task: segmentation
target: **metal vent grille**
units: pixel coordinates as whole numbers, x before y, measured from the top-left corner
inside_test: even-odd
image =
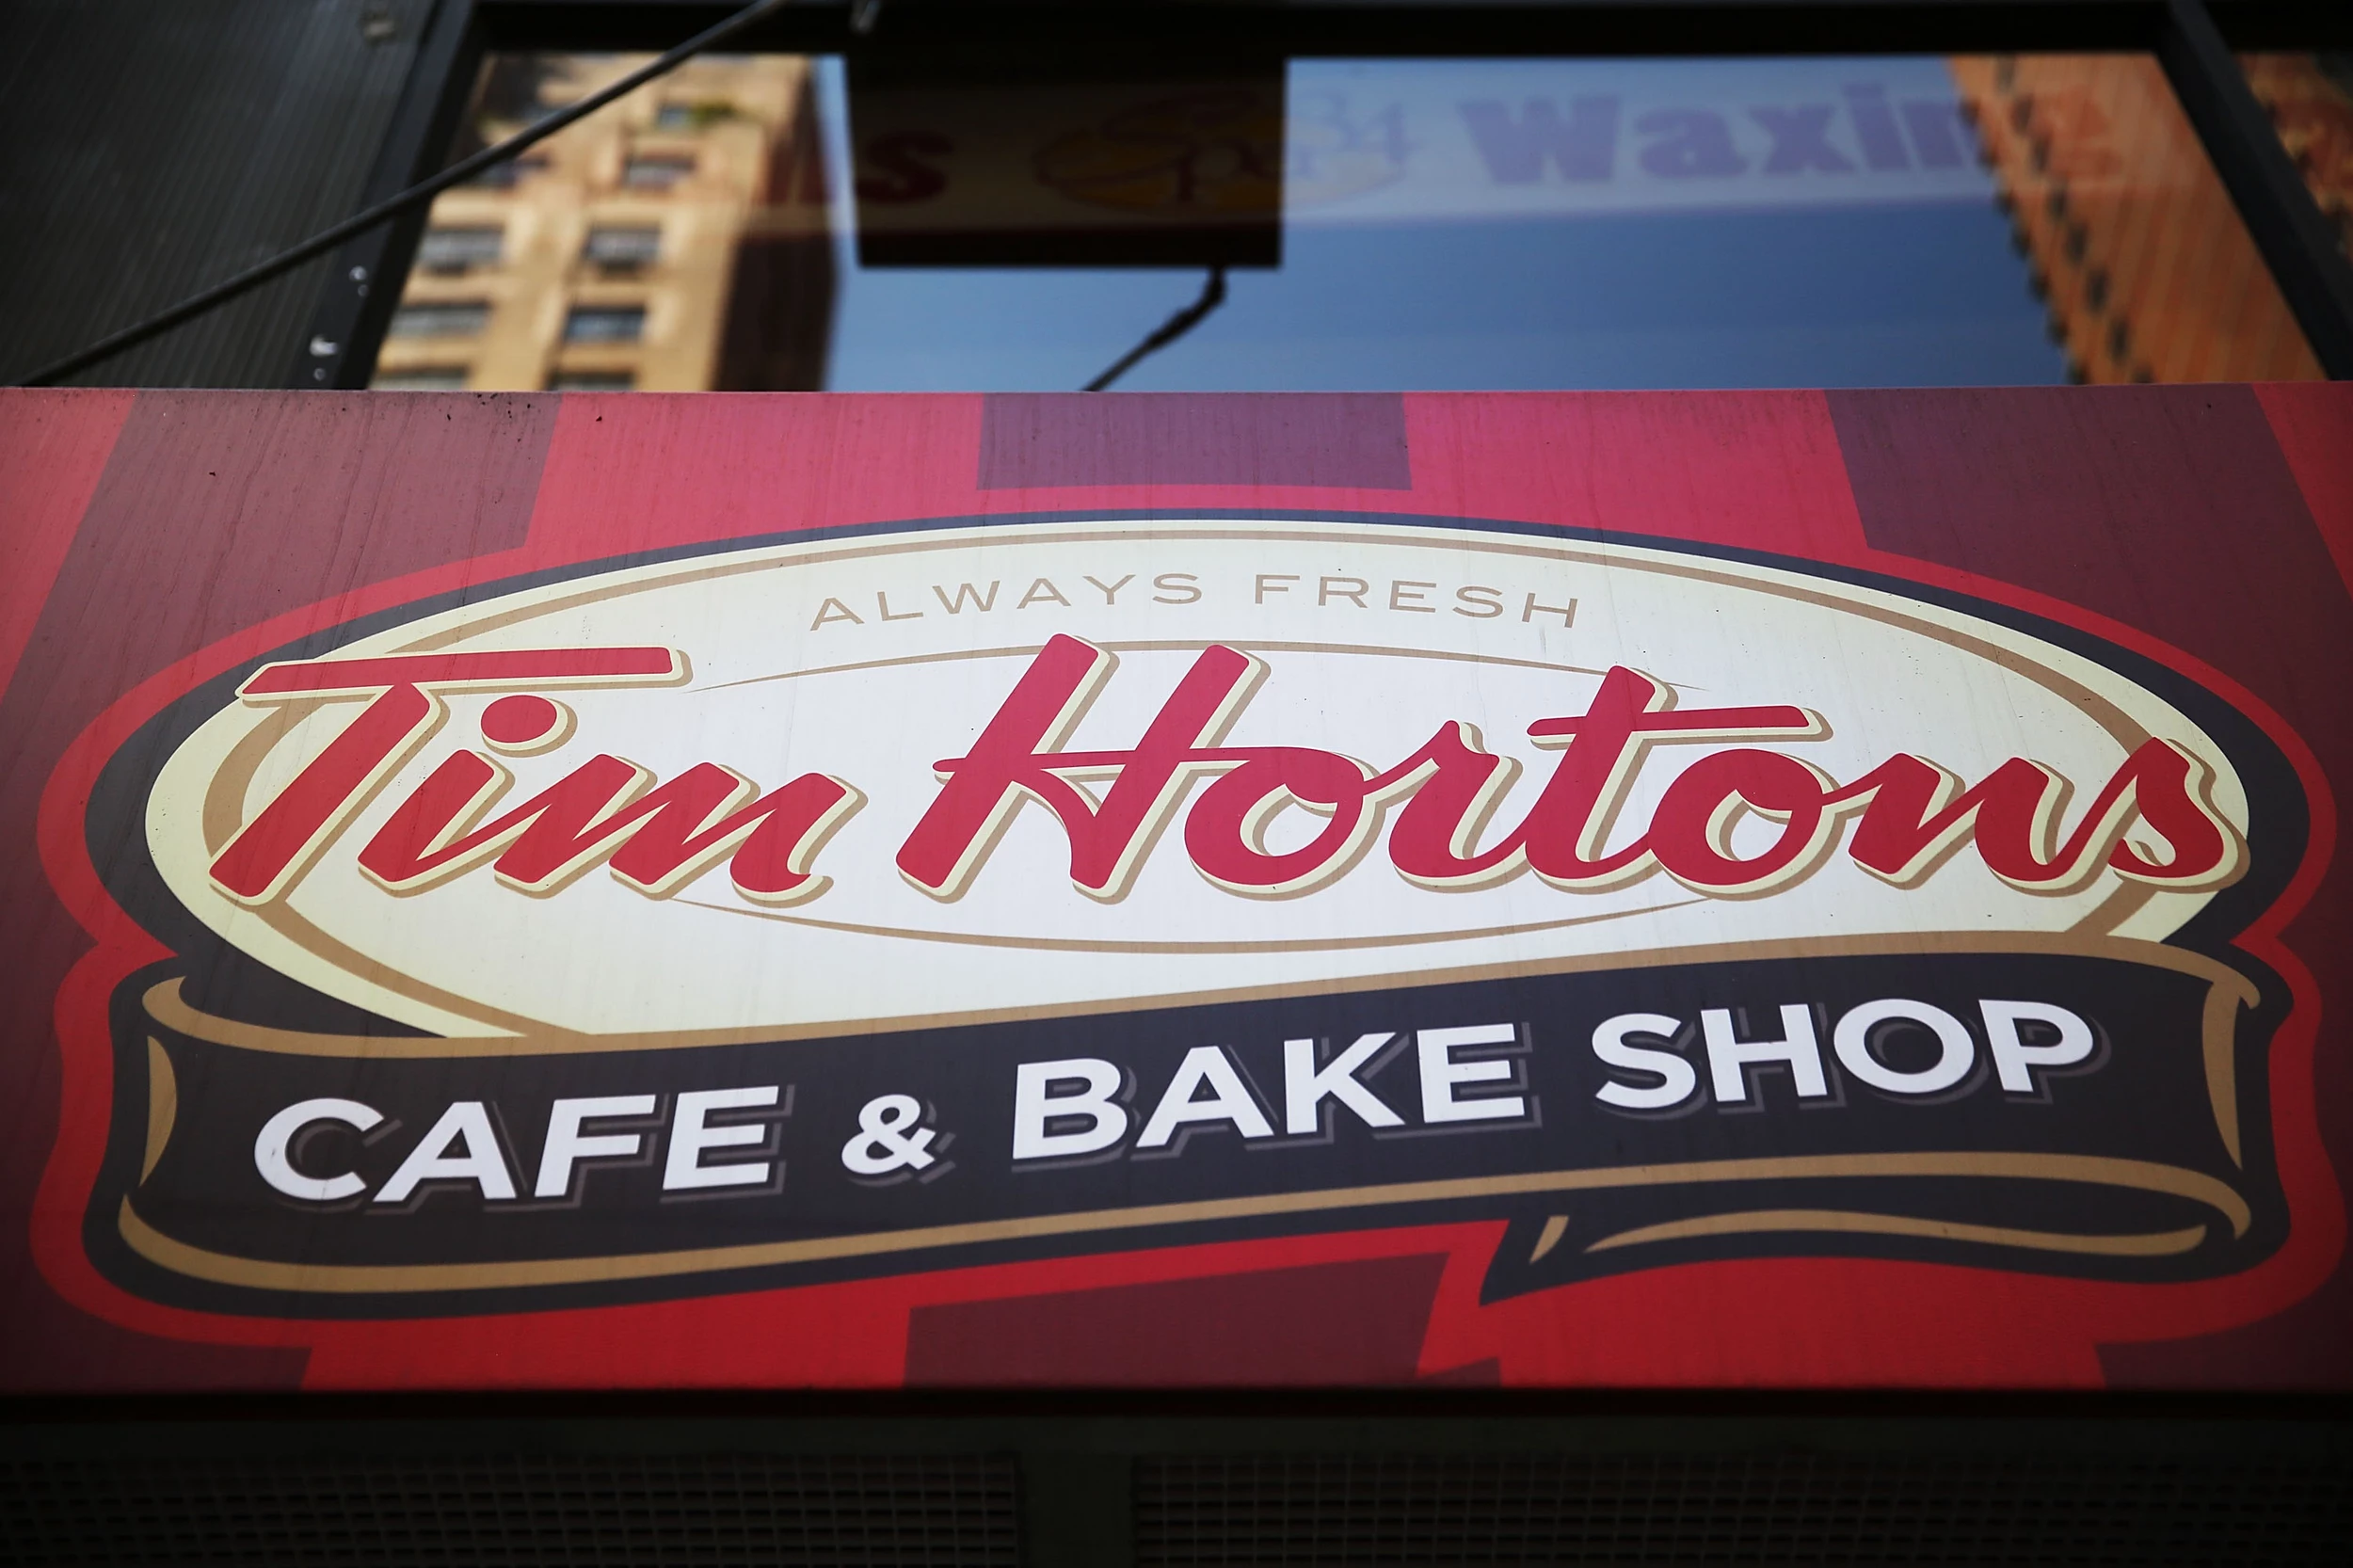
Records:
[[[2353,1464],[2323,1460],[1789,1453],[1679,1456],[1265,1457],[1145,1457],[1134,1473],[1138,1562],[1145,1568],[1223,1564],[2342,1564],[2353,1537]]]
[[[33,1564],[404,1565],[751,1564],[848,1568],[1013,1568],[1017,1555],[1016,1464],[1008,1456],[849,1457],[723,1454],[660,1456],[455,1456],[444,1459],[159,1460],[24,1462],[0,1464],[0,1562]]]

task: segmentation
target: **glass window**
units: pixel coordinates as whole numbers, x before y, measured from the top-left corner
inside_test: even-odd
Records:
[[[557,372],[551,376],[548,385],[550,390],[566,391],[623,392],[633,390],[636,381],[633,374],[626,371],[568,371]]]
[[[668,153],[648,153],[631,156],[624,165],[622,182],[625,187],[635,190],[669,190],[695,171],[696,162],[691,155]]]
[[[2241,63],[2253,92],[2268,112],[2281,138],[2317,202],[2335,227],[2339,248],[2353,256],[2353,54],[2266,54],[2242,56]]]
[[[467,183],[475,187],[510,190],[531,176],[543,172],[549,168],[547,157],[525,153],[488,167]]]
[[[2248,379],[2317,375],[2317,367],[2153,59],[2143,56],[1294,60],[1252,71],[1032,68],[1017,81],[876,60],[766,56],[703,57],[542,144],[546,171],[511,191],[453,190],[436,202],[435,225],[515,221],[501,282],[519,291],[473,384],[546,387],[561,343],[606,342],[552,300],[569,262],[632,274],[664,325],[631,367],[640,389],[1051,390],[1086,387],[1181,311],[1194,325],[1119,376],[1126,390],[1337,390],[2025,384],[2080,380]],[[499,93],[576,97],[634,67],[643,56],[497,56],[469,136],[495,134]],[[692,131],[691,154],[659,139]]]
[[[489,315],[489,305],[483,300],[463,301],[421,301],[405,303],[396,310],[390,328],[390,335],[396,338],[439,338],[480,335]]]
[[[416,264],[429,272],[443,274],[462,273],[474,267],[493,265],[500,260],[504,233],[499,227],[439,227],[428,229],[420,243]]]
[[[541,167],[530,179],[502,185],[475,184],[442,193],[430,209],[430,230],[493,229],[505,236],[501,254],[466,273],[465,296],[499,301],[468,353],[473,389],[534,390],[552,386],[558,374],[631,375],[637,390],[822,386],[835,255],[806,58],[779,56],[705,56],[532,149]],[[528,123],[550,103],[579,99],[643,63],[644,56],[508,53],[488,61],[453,153],[461,155]],[[379,374],[446,362],[449,353],[424,341],[391,337],[377,357]],[[692,152],[646,145],[662,108],[682,104],[694,111]],[[671,189],[633,188],[620,178],[627,164],[661,154],[673,173],[691,168],[695,177]],[[420,264],[405,282],[404,304],[439,304],[457,289]],[[601,279],[631,279],[627,299],[597,299]],[[635,317],[573,316],[573,306],[635,311]],[[648,316],[661,325],[659,336],[640,342]]]
[[[642,338],[646,313],[643,306],[572,306],[566,319],[564,340],[572,344],[635,343]]]
[[[582,255],[588,264],[609,271],[629,272],[650,266],[658,258],[661,246],[661,231],[655,227],[618,227],[601,226],[589,230]]]
[[[427,392],[462,391],[467,389],[469,375],[468,367],[442,365],[396,370],[379,369],[371,381],[371,390]]]
[[[667,102],[661,104],[653,115],[652,124],[657,130],[689,132],[697,131],[732,117],[736,112],[734,104],[726,99],[705,98],[692,103]]]

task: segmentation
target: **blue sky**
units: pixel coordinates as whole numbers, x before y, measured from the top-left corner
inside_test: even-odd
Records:
[[[1186,338],[1129,372],[1122,390],[1324,390],[2051,384],[2065,375],[1985,172],[1955,153],[1951,79],[1939,60],[1293,62],[1286,88],[1294,123],[1282,265],[1230,273],[1228,302]],[[1199,270],[858,268],[848,235],[849,202],[837,201],[842,266],[828,384],[838,390],[1076,390],[1200,291]],[[1299,124],[1310,115],[1385,126],[1391,165],[1377,185],[1338,200],[1303,200],[1314,168]],[[844,92],[838,64],[826,62],[821,101],[831,147],[844,146]],[[1576,173],[1560,127],[1574,122],[1587,130]]]

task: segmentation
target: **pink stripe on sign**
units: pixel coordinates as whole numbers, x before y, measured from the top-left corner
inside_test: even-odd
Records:
[[[984,405],[977,482],[983,490],[1069,487],[1196,484],[1407,490],[1413,485],[1402,397],[1396,393],[1055,393],[988,395]]]
[[[527,568],[552,567],[698,543],[901,519],[967,515],[980,508],[971,481],[982,399],[976,395],[891,394],[680,394],[565,393],[530,523]]]
[[[1847,562],[1862,555],[1863,537],[1833,421],[1819,392],[1769,391],[1735,392],[1410,393],[1403,400],[1414,454],[1414,511],[1537,523],[1602,533],[1657,536]]]
[[[2343,584],[2254,394],[2243,385],[1829,392],[1866,537],[1874,548],[2013,583],[2137,627],[2210,663],[2262,694],[2313,739],[2339,728],[2353,670],[2353,627]]]
[[[136,394],[126,391],[10,391],[0,392],[0,693],[7,689]]]
[[[1864,525],[1873,547],[2005,581],[2122,621],[2180,648],[2242,682],[2295,727],[2331,780],[2353,779],[2353,605],[2255,392],[2243,385],[1830,392]],[[2109,1344],[2100,1352],[2104,1374],[2115,1385],[2321,1385],[2353,1380],[2353,1274],[2341,1262],[2332,1278],[2296,1310],[2245,1328],[2185,1341]],[[2353,950],[2353,847],[2340,840],[2335,872],[2296,917],[2297,951],[2330,957]],[[2347,1095],[2343,1050],[2324,1048],[2317,1064],[2315,1102],[2323,1141],[2342,1171],[2353,1158],[2353,1095]],[[2320,966],[2324,1020],[2344,1008],[2345,966]]]

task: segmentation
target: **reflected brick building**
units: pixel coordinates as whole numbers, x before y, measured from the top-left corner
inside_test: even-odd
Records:
[[[832,296],[832,264],[805,57],[764,56],[700,59],[543,144],[531,154],[437,200],[372,383],[382,390],[802,390],[820,386]],[[635,56],[538,56],[497,60],[486,71],[469,128],[478,141],[495,140],[638,65]]]
[[[2271,116],[2283,143],[2321,209],[2336,226],[2340,250],[2353,251],[2353,56],[2273,54],[2243,56],[2242,62],[2254,93]]]
[[[2067,349],[2073,377],[2089,382],[2271,380],[2315,377],[2320,369],[2170,93],[2159,64],[2145,56],[2053,56],[1956,58],[1952,67],[1975,113],[1984,154],[1997,171],[2019,242],[2050,309],[2050,331]]]

